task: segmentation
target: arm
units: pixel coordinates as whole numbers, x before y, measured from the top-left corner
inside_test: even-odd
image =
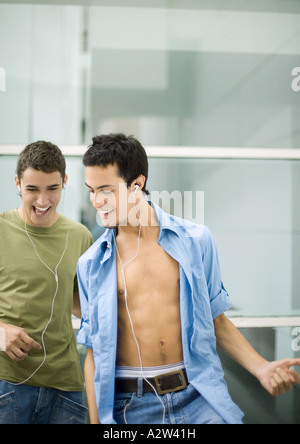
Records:
[[[79,296],[79,292],[77,291],[78,292],[74,292],[73,297],[73,305],[72,314],[78,318],[81,319],[81,309]]]
[[[90,424],[100,424],[98,416],[98,411],[96,401],[95,391],[94,386],[95,366],[93,354],[93,350],[88,349],[84,367],[84,371],[87,397],[89,410]]]
[[[79,290],[77,276],[76,274],[74,281],[73,300],[72,314],[76,317],[80,319],[81,319],[82,314],[81,311],[80,299],[79,294]]]
[[[84,345],[87,349],[87,353],[84,368],[86,391],[88,403],[90,420],[90,424],[100,424],[97,407],[94,383],[95,375],[95,364],[93,350],[93,345],[90,331],[89,308],[89,301],[88,297],[89,291],[88,285],[89,283],[87,277],[89,274],[88,267],[89,265],[85,262],[79,261],[77,270],[78,270],[77,276],[80,300],[82,315],[81,326],[77,338],[78,343]]]
[[[293,366],[300,366],[300,359],[289,359],[281,361],[269,362],[259,355],[234,325],[223,314],[214,319],[215,331],[218,345],[224,352],[248,371],[258,379],[262,385],[272,396],[276,397],[292,389],[294,385],[300,384],[300,376],[295,370],[289,369]]]

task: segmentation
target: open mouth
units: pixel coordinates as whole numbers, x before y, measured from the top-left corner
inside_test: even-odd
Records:
[[[47,207],[48,208],[43,208],[35,206],[33,206],[33,210],[36,216],[39,217],[43,217],[48,214],[51,208],[51,206]]]
[[[102,218],[107,219],[109,216],[114,210],[112,209],[108,209],[104,210],[99,210],[99,213]]]

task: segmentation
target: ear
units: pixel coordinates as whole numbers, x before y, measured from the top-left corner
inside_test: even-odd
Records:
[[[141,191],[143,188],[145,184],[146,179],[145,176],[141,175],[140,175],[132,182],[131,187],[131,191],[134,192]]]
[[[63,184],[63,188],[67,188],[66,187],[68,180],[68,176],[66,173],[65,178]]]
[[[17,187],[19,192],[21,192],[21,184],[19,179],[17,175],[15,177],[15,181],[16,187]]]

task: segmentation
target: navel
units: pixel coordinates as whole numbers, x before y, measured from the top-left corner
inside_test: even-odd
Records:
[[[165,341],[161,340],[159,343],[160,345],[160,357],[161,365],[165,365],[167,356],[166,357],[166,352],[165,345],[166,345]]]

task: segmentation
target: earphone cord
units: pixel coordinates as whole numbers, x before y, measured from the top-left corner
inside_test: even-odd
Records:
[[[11,383],[12,385],[17,386],[22,385],[29,381],[40,369],[44,364],[46,360],[47,356],[46,345],[45,347],[44,338],[45,334],[52,320],[54,313],[54,306],[56,298],[58,293],[59,285],[58,273],[58,269],[64,257],[67,250],[69,240],[70,228],[68,230],[65,247],[61,257],[57,265],[56,266],[54,271],[42,260],[39,254],[31,237],[28,232],[27,227],[27,217],[25,220],[25,231],[31,243],[38,258],[43,265],[54,275],[56,283],[56,288],[52,303],[51,314],[49,319],[42,333],[41,339],[44,355],[43,361],[38,367],[28,378],[23,381],[19,383]]]
[[[138,246],[137,253],[133,258],[128,261],[123,265],[120,255],[119,250],[117,245],[114,230],[113,233],[114,241],[119,261],[121,266],[122,274],[124,282],[124,289],[125,303],[126,309],[130,323],[133,336],[137,348],[140,366],[140,369],[143,380],[151,387],[159,401],[162,405],[163,409],[163,420],[162,424],[165,424],[165,420],[166,410],[165,406],[163,402],[159,396],[156,389],[145,376],[144,372],[142,359],[140,347],[137,339],[135,333],[134,326],[130,312],[128,304],[128,293],[125,272],[125,267],[132,262],[138,257],[140,249],[141,225],[141,220],[139,220],[140,224],[139,223]],[[124,410],[124,420],[127,425],[126,414],[126,406]]]

